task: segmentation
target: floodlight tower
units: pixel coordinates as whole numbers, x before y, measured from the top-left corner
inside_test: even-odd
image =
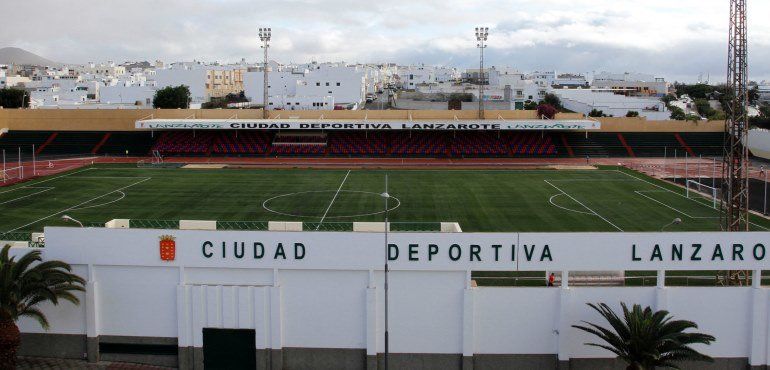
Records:
[[[749,231],[749,180],[748,171],[750,166],[747,143],[748,135],[748,86],[746,0],[730,0],[730,20],[729,27],[727,88],[733,94],[727,108],[727,119],[725,127],[725,135],[723,165],[723,188],[721,200],[722,210],[722,227],[724,231]],[[730,284],[742,284],[741,279],[745,278],[748,284],[748,273],[741,271],[729,271],[723,278],[723,283]]]
[[[727,107],[727,116],[724,155],[723,177],[725,182],[725,190],[722,197],[723,215],[723,227],[725,231],[748,231],[749,227],[748,216],[748,172],[749,166],[747,141],[748,133],[748,113],[747,38],[746,11],[746,0],[730,0],[730,17],[728,53],[728,66],[727,85],[733,96]]]
[[[263,106],[264,104],[263,113],[263,118],[265,119],[269,118],[268,109],[268,53],[269,43],[271,39],[271,28],[259,28],[259,38],[262,43],[261,47],[264,51],[263,68]]]
[[[480,51],[479,70],[479,102],[478,119],[484,119],[484,87],[485,81],[483,69],[484,69],[484,49],[487,47],[486,42],[488,38],[488,27],[475,27],[475,34],[477,41],[477,47]]]

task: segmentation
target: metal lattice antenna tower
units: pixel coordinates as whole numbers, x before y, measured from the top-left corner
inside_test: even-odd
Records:
[[[484,119],[484,91],[485,83],[484,70],[484,50],[487,46],[486,43],[488,36],[488,27],[475,27],[475,34],[477,41],[477,47],[480,51],[479,85],[479,104],[478,119]]]
[[[724,154],[723,177],[724,181],[722,201],[723,215],[722,226],[725,231],[748,231],[749,223],[748,169],[750,164],[748,154],[747,140],[748,136],[748,85],[746,5],[746,0],[730,0],[730,15],[727,82],[729,90],[734,94],[727,108],[727,116]]]
[[[264,51],[263,78],[263,106],[264,104],[263,113],[263,118],[265,119],[269,118],[268,109],[269,104],[268,101],[269,96],[268,91],[268,50],[272,32],[270,28],[259,28],[259,38],[262,43],[261,47]]]
[[[748,153],[748,88],[746,0],[730,0],[730,16],[728,50],[728,66],[727,83],[728,91],[733,94],[727,108],[727,119],[725,127],[725,135],[723,165],[723,180],[721,204],[722,208],[722,227],[724,231],[749,231],[749,181],[748,172],[750,164]],[[748,285],[750,280],[750,271],[721,271],[719,283],[726,285]]]

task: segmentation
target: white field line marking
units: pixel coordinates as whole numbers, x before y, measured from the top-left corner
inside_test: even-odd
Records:
[[[99,207],[114,203],[119,201],[125,198],[126,196],[127,195],[123,192],[121,191],[117,191],[115,192],[120,193],[120,197],[114,200],[107,202],[94,205],[77,208],[72,209],[73,211],[76,210],[80,210]]]
[[[606,179],[596,178],[592,179],[586,178],[588,179],[548,179],[549,181],[556,182],[574,182],[578,181],[595,182],[634,182],[634,180],[624,179]]]
[[[641,191],[633,191],[636,193],[652,201],[670,209],[685,216],[689,218],[696,218],[674,207],[670,206],[651,197],[646,195]]]
[[[636,193],[646,198],[666,207],[684,215],[689,218],[694,219],[718,219],[718,216],[692,216],[676,208],[671,206],[651,197],[644,194],[645,193],[660,193],[665,192],[660,190],[651,190],[649,191],[633,191]]]
[[[29,184],[29,186],[33,186],[58,179],[69,176],[79,173],[92,170],[96,169],[94,168],[87,168],[82,170],[81,170],[55,177],[38,181],[32,182],[34,183]],[[8,192],[13,191],[17,189],[12,189],[14,190],[5,191]]]
[[[752,222],[748,222],[752,225],[758,227],[767,231],[768,230],[770,230],[766,227],[762,226]]]
[[[33,189],[44,189],[33,193],[13,199],[0,203],[0,205],[2,205],[26,198],[46,192],[55,189],[55,187],[26,187],[24,188]]]
[[[148,177],[143,177],[123,176],[77,176],[74,178],[83,179],[141,179],[146,178]]]
[[[8,231],[8,232],[12,232],[20,229],[26,227],[55,216],[68,211],[73,210],[90,202],[104,197],[110,194],[120,191],[124,190],[147,181],[151,179],[151,177],[147,177],[142,180],[109,192],[99,196],[80,203],[76,205],[52,214],[50,215]]]
[[[547,180],[542,180],[545,182],[556,189],[570,198],[574,201],[582,206],[592,213],[594,215],[600,218],[618,230],[622,232],[623,230],[616,225],[587,206],[563,190],[553,184]]]
[[[317,218],[317,216],[291,214],[278,211],[272,209],[267,206],[268,203],[276,199],[296,195],[316,193],[321,193],[332,192],[330,191],[319,190],[321,191],[307,191],[290,193],[274,196],[263,201],[262,206],[266,211],[285,216],[303,218]],[[385,209],[380,211],[370,213],[349,215],[333,216],[327,216],[326,219],[334,219],[353,218],[369,216],[385,213]],[[380,193],[361,191],[345,190],[341,192],[350,193],[369,194],[381,197]],[[388,211],[392,212],[393,211],[400,207],[401,203],[399,199],[393,196],[390,197],[396,201],[396,205],[389,208]]]
[[[335,194],[323,215],[317,226],[316,230],[318,230],[326,217],[329,211],[343,186],[351,171],[352,170],[348,170],[346,174],[338,188]]]
[[[34,181],[30,184],[26,186],[22,186],[18,187],[8,190],[0,192],[0,194],[2,194],[12,192],[20,189],[27,188],[34,188],[34,186],[40,184],[57,179],[61,178],[62,177],[70,176],[78,173],[90,170],[92,170],[95,168],[88,168],[86,169],[59,176],[52,178],[39,181]]]
[[[557,204],[553,201],[554,199],[555,198],[559,196],[564,195],[564,193],[558,193],[549,198],[549,203],[558,208],[578,213],[589,215],[593,215],[592,213],[576,210],[561,206]]]
[[[692,201],[703,206],[708,208],[713,209],[712,205],[706,204],[695,199],[686,197],[686,196],[672,190],[666,188],[657,184],[651,182],[637,177],[619,170],[613,170],[635,179],[649,184],[659,188],[665,191],[670,192],[684,198]],[[749,225],[750,224],[765,230],[770,230],[770,228],[765,227],[755,223],[749,221]],[[719,212],[721,213],[721,209]]]

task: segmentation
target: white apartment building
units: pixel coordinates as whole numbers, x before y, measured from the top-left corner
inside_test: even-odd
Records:
[[[198,62],[185,62],[183,63],[174,63],[168,66],[168,68],[156,70],[155,80],[157,89],[161,89],[167,87],[173,87],[181,85],[185,85],[189,87],[193,104],[207,102],[208,98],[206,92],[206,84],[207,70],[203,64]]]
[[[434,67],[434,77],[436,82],[456,82],[460,80],[461,76],[460,72],[457,68],[442,66]]]
[[[561,100],[563,106],[567,109],[587,115],[594,109],[601,111],[606,115],[617,117],[624,117],[630,111],[637,111],[641,117],[645,117],[649,120],[666,120],[670,118],[670,113],[663,102],[658,99],[650,97],[631,97],[617,94],[604,90],[582,89],[553,89],[551,92],[558,96]]]
[[[116,85],[114,86],[104,86],[100,88],[100,103],[110,105],[130,105],[140,107],[151,108],[156,90],[155,86],[137,85]]]
[[[294,95],[292,96],[276,96],[274,104],[271,101],[271,109],[280,109],[288,111],[301,110],[333,110],[335,106],[334,96],[317,97],[319,96],[300,96]]]
[[[4,88],[8,88],[20,86],[24,86],[32,81],[29,77],[15,76],[9,76],[5,75],[6,72],[4,71],[2,76],[0,76],[0,89]]]
[[[505,86],[509,86],[513,87],[517,85],[521,85],[521,81],[524,80],[524,74],[515,69],[507,67],[496,67],[494,66],[487,70],[487,82],[490,87],[495,87],[504,88]]]
[[[553,86],[556,76],[554,71],[550,71],[542,72],[536,71],[529,74],[525,75],[524,79],[532,80],[536,83],[542,87],[548,87]]]
[[[62,106],[74,106],[97,102],[96,96],[100,87],[97,82],[81,82],[76,84],[61,84],[55,83],[50,86],[42,86],[30,89],[30,105],[34,108],[38,108]]]
[[[398,84],[401,89],[408,90],[415,90],[419,84],[420,85],[428,84],[433,82],[437,82],[435,76],[435,69],[430,66],[419,65],[415,66],[409,66],[399,67],[397,72],[398,80]]]
[[[364,101],[366,93],[374,90],[378,80],[378,74],[371,71],[371,67],[361,66],[350,66],[334,63],[311,63],[297,66],[272,66],[269,75],[269,82],[268,86],[269,98],[268,105],[275,108],[282,107],[297,109],[303,107],[327,109],[334,109],[334,104],[357,107]],[[244,74],[244,90],[246,97],[250,99],[253,104],[263,104],[263,71],[259,69],[250,70]]]
[[[588,88],[589,84],[585,76],[581,74],[564,73],[564,74],[558,74],[552,84],[552,86],[559,88]]]
[[[313,97],[333,96],[337,104],[359,104],[364,101],[367,92],[366,85],[366,74],[363,67],[357,66],[348,66],[324,63],[315,65],[315,69],[311,69],[297,85],[297,91],[295,95]]]
[[[759,101],[762,103],[770,103],[770,82],[766,81],[764,81],[758,85]]]
[[[83,66],[77,69],[77,72],[82,73],[97,75],[112,76],[118,76],[122,75],[126,73],[125,67],[117,65],[114,61],[109,61],[106,63],[98,63],[90,62],[85,66]]]
[[[602,89],[609,89],[622,94],[630,96],[652,96],[661,97],[667,95],[671,84],[666,82],[664,78],[657,78],[652,75],[636,73],[616,73],[602,72],[594,76],[592,87]]]

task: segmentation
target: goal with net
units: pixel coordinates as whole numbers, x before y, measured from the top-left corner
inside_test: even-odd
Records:
[[[4,183],[9,182],[13,182],[24,178],[24,170],[23,165],[19,167],[13,167],[0,170],[0,172],[2,175],[2,182]]]
[[[686,182],[686,196],[688,199],[692,199],[700,201],[705,200],[710,203],[715,210],[719,207],[719,202],[721,195],[720,189],[709,185],[707,185],[695,180],[688,179]]]
[[[153,167],[162,166],[163,162],[163,158],[161,153],[157,150],[153,150],[151,153],[152,155],[150,159],[148,160],[143,159],[137,161],[137,167]]]

